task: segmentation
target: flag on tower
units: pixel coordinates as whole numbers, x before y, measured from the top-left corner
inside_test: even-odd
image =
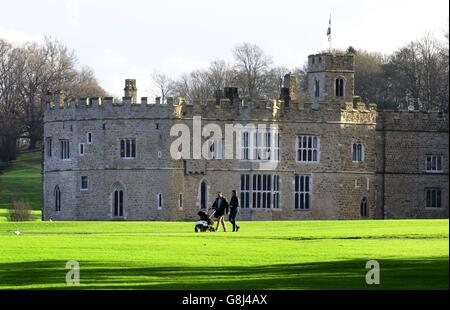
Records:
[[[331,15],[330,13],[329,26],[327,30],[327,33],[328,41],[331,42]]]

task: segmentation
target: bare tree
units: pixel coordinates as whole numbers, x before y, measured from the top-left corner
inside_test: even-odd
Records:
[[[98,84],[91,70],[86,68],[80,71],[76,69],[76,59],[74,53],[58,41],[46,38],[42,44],[30,42],[14,48],[10,43],[0,40],[1,44],[0,61],[1,65],[0,92],[0,116],[2,129],[1,134],[2,151],[6,149],[10,150],[9,155],[4,156],[7,160],[15,158],[16,142],[19,137],[29,139],[29,148],[35,148],[38,142],[42,140],[43,124],[43,113],[49,91],[66,90],[69,95],[78,96],[82,95],[101,96],[107,94]]]
[[[17,154],[16,143],[21,131],[21,115],[20,106],[16,104],[19,100],[19,94],[18,90],[23,67],[23,63],[18,54],[19,50],[4,40],[0,40],[0,160],[7,161],[15,159]]]
[[[26,44],[22,47],[21,52],[25,66],[21,77],[20,84],[21,103],[23,110],[23,119],[26,130],[26,134],[30,142],[29,146],[31,150],[36,147],[37,142],[41,140],[42,132],[43,110],[45,106],[46,95],[49,90],[65,89],[68,84],[74,79],[77,73],[74,68],[76,60],[73,51],[69,51],[64,45],[57,41],[46,38],[43,44],[31,43]]]
[[[75,76],[73,80],[65,89],[68,96],[73,96],[92,97],[96,96],[99,97],[103,97],[108,95],[106,91],[101,87],[100,87],[94,72],[90,67],[86,66],[79,71],[77,71]]]
[[[208,80],[209,78],[209,83],[214,90],[222,89],[227,86],[231,86],[235,83],[237,74],[235,70],[233,70],[231,65],[226,62],[222,60],[216,60],[211,62],[207,70]]]
[[[271,57],[267,56],[259,46],[248,43],[244,43],[235,47],[233,52],[236,63],[236,68],[239,73],[239,77],[240,85],[245,95],[252,99],[256,99],[263,89],[264,81],[264,76],[267,72],[272,62]]]
[[[155,71],[152,75],[152,79],[154,84],[158,89],[160,93],[162,101],[162,103],[165,103],[165,99],[169,96],[170,96],[174,89],[174,82],[164,73],[157,71]]]

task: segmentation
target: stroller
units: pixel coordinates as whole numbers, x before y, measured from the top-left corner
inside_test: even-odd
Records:
[[[212,215],[209,215],[203,211],[199,211],[198,214],[200,218],[200,220],[196,222],[195,228],[195,232],[198,232],[215,231],[215,229],[213,226],[214,221],[211,219]]]

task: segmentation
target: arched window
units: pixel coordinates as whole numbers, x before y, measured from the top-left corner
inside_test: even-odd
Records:
[[[59,212],[60,210],[61,212],[61,193],[58,185],[56,185],[54,191],[55,207],[55,211]]]
[[[364,161],[364,148],[363,144],[359,143],[353,143],[352,146],[352,161],[355,162],[360,162]]]
[[[335,94],[337,97],[341,97],[344,96],[344,79],[340,78],[337,78],[335,81]]]
[[[123,217],[124,209],[124,193],[122,189],[115,189],[113,193],[113,216],[116,217]]]
[[[203,180],[200,185],[200,208],[203,209],[207,209],[208,197],[208,184],[206,180]]]
[[[319,97],[320,95],[320,84],[319,80],[316,79],[315,82],[315,97]]]
[[[360,206],[360,213],[361,217],[367,217],[368,215],[368,209],[367,198],[365,197],[363,198],[362,198]]]

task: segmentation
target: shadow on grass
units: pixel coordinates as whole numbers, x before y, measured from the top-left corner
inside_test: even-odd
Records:
[[[156,289],[160,290],[171,289],[209,289],[213,290],[224,289],[359,289],[448,289],[449,285],[448,273],[449,266],[447,257],[417,260],[380,260],[381,274],[381,284],[368,286],[365,282],[365,275],[367,271],[364,260],[348,260],[333,262],[325,262],[283,265],[216,267],[211,266],[203,267],[170,267],[133,265],[127,262],[112,262],[104,263],[81,261],[80,266],[81,284],[77,286],[65,285],[65,277],[67,270],[65,266],[66,261],[39,261],[0,264],[0,288],[11,288],[76,289]]]

